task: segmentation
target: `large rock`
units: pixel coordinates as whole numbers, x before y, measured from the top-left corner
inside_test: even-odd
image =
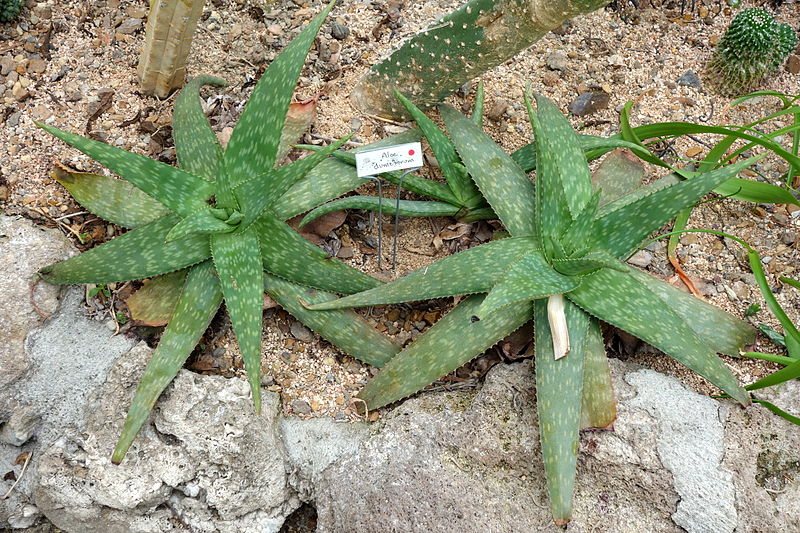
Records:
[[[567,531],[723,533],[737,531],[797,531],[800,512],[797,498],[800,482],[791,481],[797,472],[800,438],[797,428],[759,407],[740,408],[728,403],[720,403],[686,389],[676,379],[614,361],[612,365],[619,405],[619,416],[612,431],[586,432],[581,439],[574,516]],[[550,520],[535,416],[531,362],[493,369],[480,392],[425,395],[407,401],[388,415],[375,436],[363,443],[358,452],[333,463],[322,475],[316,486],[319,533],[388,531],[475,532],[561,531]],[[799,409],[798,396],[782,393],[782,405]],[[771,489],[763,479],[780,478],[780,486]]]
[[[31,303],[31,285],[37,270],[51,263],[65,259],[75,252],[68,239],[57,231],[41,229],[22,217],[0,216],[0,301],[0,329],[3,338],[0,344],[0,392],[20,377],[28,369],[28,361],[23,348],[24,340],[30,330],[36,326],[42,317],[36,313]],[[58,288],[45,283],[40,283],[35,293],[36,302],[42,312],[49,314],[56,311]],[[0,398],[0,421],[7,417],[7,407]]]

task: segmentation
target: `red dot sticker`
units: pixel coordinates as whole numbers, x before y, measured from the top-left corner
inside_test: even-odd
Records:
[[[410,156],[413,156],[415,153],[416,152],[412,149],[411,148],[408,152],[409,157]]]

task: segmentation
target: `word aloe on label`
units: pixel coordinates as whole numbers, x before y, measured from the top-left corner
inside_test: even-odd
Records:
[[[609,426],[616,414],[609,370],[599,326],[600,319],[637,336],[703,376],[745,406],[750,398],[716,353],[738,354],[740,347],[755,338],[753,328],[726,313],[626,264],[624,260],[651,234],[682,210],[754,162],[754,158],[663,187],[635,191],[601,205],[600,191],[594,190],[579,139],[559,110],[545,98],[537,97],[537,112],[527,102],[536,140],[536,188],[521,168],[469,119],[447,105],[439,109],[456,149],[482,193],[512,237],[484,244],[448,257],[386,285],[310,308],[327,309],[390,304],[449,296],[472,294],[390,361],[360,393],[370,410],[404,398],[462,365],[532,318],[535,322],[536,387],[542,450],[555,523],[564,524],[570,519],[580,428]]]
[[[352,313],[322,315],[305,310],[298,300],[317,303],[336,298],[326,291],[348,294],[377,286],[381,282],[331,258],[319,248],[302,238],[272,212],[272,207],[281,203],[280,196],[344,141],[286,166],[274,168],[291,96],[306,55],[333,2],[329,4],[271,64],[255,88],[226,149],[222,150],[200,107],[197,91],[202,84],[224,85],[223,80],[203,76],[189,83],[176,103],[174,122],[175,143],[180,169],[42,124],[38,125],[128,180],[69,175],[60,178],[84,205],[100,217],[133,229],[102,245],[40,271],[41,278],[54,283],[111,283],[150,277],[186,269],[185,275],[172,276],[170,283],[182,284],[172,311],[168,325],[138,387],[112,459],[120,463],[162,391],[176,375],[224,300],[239,344],[256,410],[260,410],[260,368],[263,294],[265,289],[279,304],[342,349],[372,365],[381,366],[400,349]],[[300,194],[296,203],[320,204],[330,197],[307,200],[307,194]]]
[[[772,14],[764,8],[750,8],[740,12],[730,24],[716,48],[707,68],[708,77],[720,94],[731,96],[744,93],[751,89],[768,74],[778,69],[797,44],[797,35],[789,25],[776,22]]]
[[[557,2],[538,0],[472,0],[410,38],[388,57],[372,68],[356,87],[353,94],[356,104],[366,111],[388,117],[401,117],[404,113],[403,107],[393,95],[397,89],[422,109],[427,109],[442,101],[468,81],[504,62],[536,42],[546,34],[570,18],[593,11],[607,4],[609,0],[564,0]]]

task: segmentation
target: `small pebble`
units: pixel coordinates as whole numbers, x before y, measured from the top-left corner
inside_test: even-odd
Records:
[[[312,410],[310,405],[307,401],[303,400],[294,400],[290,403],[290,407],[294,414],[311,414]]]
[[[311,342],[314,337],[312,332],[304,325],[298,321],[294,321],[290,327],[290,331],[294,338],[303,342]]]
[[[595,113],[608,107],[610,99],[610,95],[604,92],[584,92],[577,97],[569,106],[570,113],[575,116],[583,116]]]
[[[350,31],[349,27],[343,24],[334,21],[331,26],[331,36],[338,40],[344,40],[350,35]]]
[[[548,55],[545,61],[546,64],[549,69],[554,70],[563,71],[567,69],[568,61],[568,55],[563,51],[559,50],[553,52]]]
[[[700,80],[696,73],[692,70],[688,70],[677,80],[677,84],[681,86],[685,86],[700,89],[702,85]]]
[[[652,263],[654,255],[649,251],[645,249],[646,250],[641,250],[634,254],[628,261],[631,264],[639,267],[644,268],[648,266]]]

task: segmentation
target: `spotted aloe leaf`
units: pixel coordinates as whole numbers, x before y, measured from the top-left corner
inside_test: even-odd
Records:
[[[192,236],[172,242],[166,242],[166,237],[170,229],[180,220],[176,215],[168,214],[154,221],[130,231],[97,247],[69,259],[43,268],[38,272],[44,280],[53,283],[65,284],[122,282],[150,277],[170,272],[193,265],[210,257],[208,239],[201,236]]]
[[[38,126],[102,164],[134,185],[172,211],[181,216],[187,216],[196,210],[205,206],[206,200],[214,194],[213,184],[201,178],[187,172],[141,155],[137,154],[90,139],[66,132],[42,123],[37,123]]]
[[[131,312],[131,318],[143,324],[151,326],[162,326],[167,324],[172,317],[186,279],[188,270],[184,269],[179,271],[159,276],[145,282],[143,286],[129,297],[125,302]]]
[[[240,233],[212,235],[210,239],[214,266],[218,274],[226,305],[244,362],[256,411],[260,412],[261,405],[260,386],[260,364],[263,296],[263,278],[258,235],[255,228],[249,228]]]
[[[318,310],[382,305],[489,291],[497,278],[503,275],[509,263],[513,263],[526,253],[530,253],[535,240],[529,237],[509,238],[491,242],[451,255],[424,268],[413,272],[389,284],[339,299],[310,306],[311,309]]]
[[[609,428],[614,422],[617,412],[608,360],[606,353],[600,325],[597,319],[592,318],[587,333],[584,349],[584,375],[582,397],[581,428]]]
[[[122,433],[112,455],[112,462],[119,464],[122,460],[144,422],[150,414],[159,396],[176,375],[188,357],[217,311],[222,301],[222,292],[211,261],[205,261],[189,272],[174,313],[152,357],[138,386],[123,426]]]
[[[355,350],[357,356],[379,365],[400,349],[378,334],[352,313],[334,310],[311,318],[296,299],[299,283],[345,294],[378,286],[380,282],[328,256],[270,213],[279,195],[323,159],[315,154],[285,168],[271,169],[282,130],[265,128],[262,123],[283,124],[282,120],[263,113],[285,113],[286,106],[309,45],[331,4],[299,36],[300,43],[280,54],[266,76],[256,85],[254,99],[266,107],[249,105],[244,122],[237,125],[234,150],[222,151],[201,111],[198,90],[203,83],[218,84],[214,78],[197,78],[177,100],[175,128],[184,130],[177,134],[176,147],[181,165],[189,172],[49,128],[52,132],[99,160],[159,203],[150,210],[140,201],[130,225],[138,227],[75,258],[43,268],[39,274],[46,280],[61,283],[104,283],[136,279],[177,271],[174,276],[186,276],[175,305],[166,305],[157,312],[171,315],[170,322],[137,390],[113,459],[119,463],[163,390],[179,370],[224,299],[243,358],[256,410],[260,409],[260,365],[262,309],[266,269],[286,279],[272,282],[277,298],[333,341]],[[241,163],[238,158],[248,158],[251,150],[244,145],[250,140],[264,153]],[[317,206],[331,197],[319,196],[305,199]],[[346,339],[345,332],[361,335],[362,343]],[[168,278],[162,277],[150,283],[161,285]],[[121,206],[103,207],[102,203],[91,200],[107,211]],[[367,342],[375,352],[367,354]],[[159,302],[169,304],[169,297]],[[117,183],[108,186],[119,190]]]
[[[464,326],[476,312],[484,298],[482,295],[474,295],[463,301],[426,332],[395,356],[359,394],[371,410],[401,399],[414,393],[474,358],[529,320],[533,314],[530,302],[517,303],[505,307],[466,328]]]
[[[213,76],[203,75],[194,78],[186,84],[177,97],[173,117],[173,134],[176,154],[180,167],[196,175],[211,181],[215,181],[218,168],[223,152],[216,135],[206,119],[198,97],[200,88],[205,85],[222,87],[227,85],[226,81]]]
[[[129,182],[111,177],[90,173],[76,172],[60,165],[53,168],[51,175],[56,181],[67,189],[76,201],[89,211],[110,222],[126,228],[133,228],[148,223],[168,213],[167,208],[138,189]]]
[[[584,383],[584,362],[586,354],[586,344],[590,322],[590,317],[574,305],[566,305],[565,316],[571,347],[568,355],[555,360],[552,334],[548,319],[547,303],[543,299],[534,302],[536,378],[537,404],[543,458],[554,521],[559,526],[569,521],[577,460],[578,438],[581,425],[583,389]]]
[[[224,184],[231,188],[255,176],[259,176],[271,170],[276,162],[281,136],[274,133],[282,131],[292,96],[306,56],[325,18],[335,4],[331,1],[322,12],[306,25],[297,37],[272,61],[254,90],[232,134],[223,157],[225,173],[221,175]]]
[[[313,289],[265,273],[265,290],[278,304],[315,332],[348,354],[372,366],[381,367],[400,351],[400,347],[378,331],[353,312],[348,310],[310,311],[302,303],[310,304],[333,300],[338,297],[334,294]]]
[[[653,291],[634,277],[611,269],[602,269],[586,277],[578,288],[567,294],[567,297],[595,316],[638,337],[671,356],[710,381],[744,405],[749,404],[749,398],[734,376],[708,345],[697,334],[689,324],[693,317],[679,315]]]
[[[274,214],[284,221],[321,205],[320,198],[330,199],[338,197],[364,184],[366,180],[357,176],[353,165],[339,160],[338,157],[327,159],[306,174],[304,178],[294,183],[288,191],[275,202],[271,208]],[[359,150],[376,148],[418,141],[422,133],[417,129],[411,129],[386,138],[380,141],[363,146]],[[311,145],[300,145],[300,147],[311,149]],[[320,147],[314,146],[312,150],[320,150]]]
[[[632,249],[662,224],[755,160],[753,159],[712,172],[699,174],[681,183],[667,177],[652,187],[641,187],[599,207],[600,193],[593,190],[581,138],[572,133],[567,122],[551,103],[537,96],[537,110],[530,104],[530,116],[536,142],[536,191],[520,167],[479,131],[474,122],[444,105],[441,112],[456,150],[479,188],[512,236],[498,243],[485,244],[437,262],[386,285],[314,308],[333,308],[342,305],[366,306],[460,293],[489,292],[487,297],[471,296],[469,309],[481,319],[472,322],[459,304],[439,330],[437,324],[396,356],[361,393],[370,408],[399,399],[435,378],[435,371],[444,372],[475,354],[462,348],[461,339],[470,338],[470,348],[488,346],[500,340],[500,331],[473,329],[516,306],[535,307],[537,395],[543,453],[554,520],[562,524],[570,519],[580,427],[606,427],[614,420],[615,412],[610,376],[598,323],[602,319],[643,339],[702,375],[746,406],[749,397],[719,358],[717,351],[730,353],[754,338],[754,328],[686,295],[676,295],[672,287],[623,263]],[[521,297],[534,297],[533,304],[513,301]],[[443,283],[448,289],[437,293],[436,284]]]
[[[383,214],[392,215],[398,212],[401,216],[411,217],[457,216],[462,209],[458,206],[443,202],[429,201],[416,201],[400,200],[399,205],[392,201],[381,200],[377,197],[365,196],[353,196],[338,199],[327,203],[314,210],[303,218],[300,223],[301,227],[320,217],[332,212],[351,209],[356,209],[376,211],[380,207]]]
[[[533,190],[533,185],[521,168],[472,121],[451,107],[442,104],[439,109],[448,131],[461,158],[481,192],[513,236],[531,235],[535,233]]]
[[[577,287],[579,280],[574,277],[562,275],[550,266],[542,253],[535,251],[531,251],[512,264],[497,280],[475,316],[480,319],[493,313],[498,309],[515,302],[541,299],[554,294],[567,292]]]
[[[276,164],[281,162],[288,154],[292,148],[308,129],[311,125],[316,115],[316,109],[317,103],[315,98],[304,102],[294,102],[289,105],[276,156]]]

